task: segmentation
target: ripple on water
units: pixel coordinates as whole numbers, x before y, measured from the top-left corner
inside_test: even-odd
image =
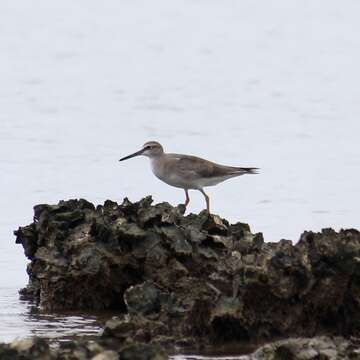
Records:
[[[59,341],[66,341],[75,336],[81,335],[86,336],[95,336],[100,334],[102,328],[101,325],[110,315],[101,317],[96,314],[87,314],[61,313],[43,313],[38,311],[27,301],[19,300],[18,294],[16,290],[9,288],[0,288],[0,322],[2,325],[0,328],[0,341],[7,342],[11,341],[17,338],[29,337],[34,335],[50,339],[55,339]]]

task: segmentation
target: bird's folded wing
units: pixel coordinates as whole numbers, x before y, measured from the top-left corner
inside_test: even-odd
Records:
[[[193,176],[205,178],[210,177],[220,176],[224,173],[221,170],[221,165],[218,165],[207,160],[192,156],[182,156],[177,159],[176,163],[176,167],[178,172],[188,176],[193,175]]]

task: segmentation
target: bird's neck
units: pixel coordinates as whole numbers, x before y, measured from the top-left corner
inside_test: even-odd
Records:
[[[161,154],[154,155],[150,157],[150,159],[153,163],[154,160],[154,162],[158,162],[162,160],[164,157],[165,159],[166,154],[165,153],[161,153]]]
[[[163,166],[163,161],[165,157],[165,153],[158,155],[150,158],[151,166],[153,172],[157,177],[158,175],[158,174],[162,172]]]

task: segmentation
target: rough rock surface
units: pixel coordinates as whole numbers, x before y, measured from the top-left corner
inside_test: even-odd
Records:
[[[21,340],[17,340],[9,344],[0,344],[0,360],[7,360],[108,360],[164,360],[169,359],[168,355],[157,345],[133,343],[125,345],[117,349],[114,345],[110,350],[107,344],[100,341],[86,341],[74,340],[69,343],[60,343],[58,347],[50,347],[45,339],[36,338]],[[231,357],[231,359],[246,360],[360,360],[360,348],[359,343],[340,337],[321,336],[312,338],[293,338],[270,343],[263,346],[253,353],[249,355]],[[186,359],[194,359],[199,357],[189,356]],[[224,359],[228,357],[221,357]]]
[[[0,359],[3,360],[131,360],[165,360],[169,358],[164,351],[157,345],[130,343],[118,348],[110,349],[108,344],[104,344],[100,341],[90,341],[74,340],[70,342],[60,343],[58,347],[50,347],[48,343],[45,339],[35,337],[27,339],[14,341],[9,344],[0,344]]]
[[[341,337],[334,337],[320,336],[322,337],[306,338],[293,338],[270,343],[260,348],[253,354],[246,356],[239,357],[239,360],[341,360],[356,360],[360,359],[360,350],[359,345],[352,342]]]
[[[340,230],[325,229],[321,233],[305,232],[296,246],[286,239],[275,243],[265,243],[261,234],[252,234],[248,225],[241,223],[231,224],[215,215],[210,216],[205,212],[183,216],[184,207],[173,207],[165,202],[152,206],[149,197],[135,203],[126,200],[120,205],[110,200],[98,208],[85,200],[62,201],[57,205],[35,205],[34,223],[16,230],[17,242],[22,244],[26,255],[31,261],[28,267],[29,285],[21,291],[22,296],[32,299],[44,308],[51,310],[72,309],[106,309],[115,311],[119,316],[110,321],[104,330],[104,337],[124,342],[130,339],[144,343],[155,342],[167,346],[172,345],[187,346],[270,340],[293,336],[311,337],[320,334],[350,336],[360,336],[360,233],[355,230]]]

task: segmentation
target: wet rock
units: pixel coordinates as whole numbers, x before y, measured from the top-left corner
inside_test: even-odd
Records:
[[[107,341],[117,340],[114,342],[122,344],[134,341],[142,342],[146,343],[152,341],[160,342],[158,340],[169,333],[168,328],[163,322],[145,317],[141,315],[134,315],[132,316],[126,315],[120,318],[116,317],[106,322],[101,338]]]
[[[50,351],[50,348],[46,340],[38,338],[29,338],[31,339],[17,340],[9,344],[0,344],[0,360],[30,360],[34,359],[45,360],[56,360],[56,354]]]
[[[168,358],[166,354],[162,349],[162,348],[156,345],[148,344],[132,344],[123,348],[119,353],[121,359],[124,360],[167,360]]]
[[[179,209],[172,207],[169,203],[164,203],[158,204],[154,206],[146,206],[142,207],[140,202],[138,216],[137,220],[142,227],[146,227],[158,225],[160,226],[166,224],[170,224],[169,225],[177,223],[178,219],[181,214]],[[146,205],[150,205],[148,202]]]
[[[163,347],[156,343],[151,343],[139,342],[129,339],[124,344],[114,343],[107,343],[102,339],[88,341],[84,340],[74,340],[62,343],[55,347],[50,347],[46,340],[38,338],[29,338],[31,339],[13,341],[11,344],[0,344],[0,360],[30,360],[34,359],[45,360],[128,360],[164,360],[169,358]],[[335,360],[339,359],[350,360],[359,360],[360,348],[358,341],[341,337],[318,336],[311,338],[291,338],[269,343],[260,347],[254,352],[248,355],[243,355],[236,358],[243,360]],[[176,345],[182,347],[195,346],[189,338],[184,338],[175,340]],[[174,341],[170,337],[164,336],[159,337],[160,342],[168,347]],[[226,348],[222,349],[226,352]]]
[[[164,237],[168,241],[168,245],[176,254],[181,256],[182,255],[186,256],[187,255],[191,255],[192,251],[192,248],[190,244],[187,240],[185,235],[182,229],[176,226],[175,226],[163,227],[161,231]]]
[[[20,238],[21,240],[22,238],[21,243],[23,246],[25,254],[25,256],[29,258],[30,260],[33,259],[37,249],[37,234],[34,223],[30,225],[20,228],[16,231],[14,231],[14,233],[17,238],[16,243],[20,243]]]
[[[132,286],[125,291],[124,297],[127,308],[129,314],[141,314],[146,315],[155,312],[159,312],[162,301],[165,295],[162,291],[151,282],[148,281],[143,284]]]
[[[16,242],[23,245],[25,254],[31,261],[28,267],[29,284],[22,294],[46,309],[100,309],[116,311],[119,317],[106,325],[101,340],[123,344],[136,340],[143,343],[180,344],[198,344],[202,346],[235,342],[266,341],[290,336],[309,337],[319,334],[339,335],[347,337],[360,335],[360,233],[355,229],[337,231],[326,229],[319,233],[305,232],[296,245],[287,240],[266,244],[261,234],[253,234],[246,223],[229,224],[225,219],[204,212],[183,216],[183,208],[163,203],[153,205],[150,196],[132,204],[127,198],[120,205],[110,200],[96,207],[85,200],[62,201],[56,205],[39,205],[35,207],[34,223],[16,230]],[[83,348],[84,356],[95,355],[87,348]],[[313,350],[309,350],[305,356],[312,356]],[[330,348],[326,356],[332,355]]]
[[[113,343],[109,344],[105,342],[101,339],[88,341],[83,339],[62,342],[57,346],[50,346],[48,341],[44,339],[35,337],[26,339],[13,341],[11,344],[0,344],[0,360],[89,360],[116,360],[120,359],[145,360],[164,360],[169,358],[161,346],[154,344],[148,344],[130,341],[126,344]]]
[[[230,297],[228,298],[222,297],[218,303],[215,309],[212,310],[211,315],[211,328],[212,326],[214,340],[217,342],[238,341],[247,341],[250,339],[249,334],[246,328],[242,324],[242,320],[241,316],[243,309],[243,303],[237,298]]]
[[[94,356],[91,360],[117,360],[119,359],[119,355],[117,352],[110,350],[106,350]]]
[[[202,228],[208,232],[208,234],[213,235],[225,235],[225,237],[228,233],[228,223],[224,220],[222,220],[219,216],[215,215],[209,215],[204,223]]]
[[[360,350],[349,341],[341,337],[334,337],[320,336],[322,337],[306,338],[296,338],[283,340],[268,344],[258,349],[257,351],[250,355],[241,357],[242,360],[328,360],[345,359],[343,360],[357,359],[357,352]]]
[[[122,319],[114,318],[107,321],[104,328],[102,336],[106,338],[115,338],[123,340],[133,337],[135,333],[138,329],[136,323],[132,322],[128,316],[124,316]]]

